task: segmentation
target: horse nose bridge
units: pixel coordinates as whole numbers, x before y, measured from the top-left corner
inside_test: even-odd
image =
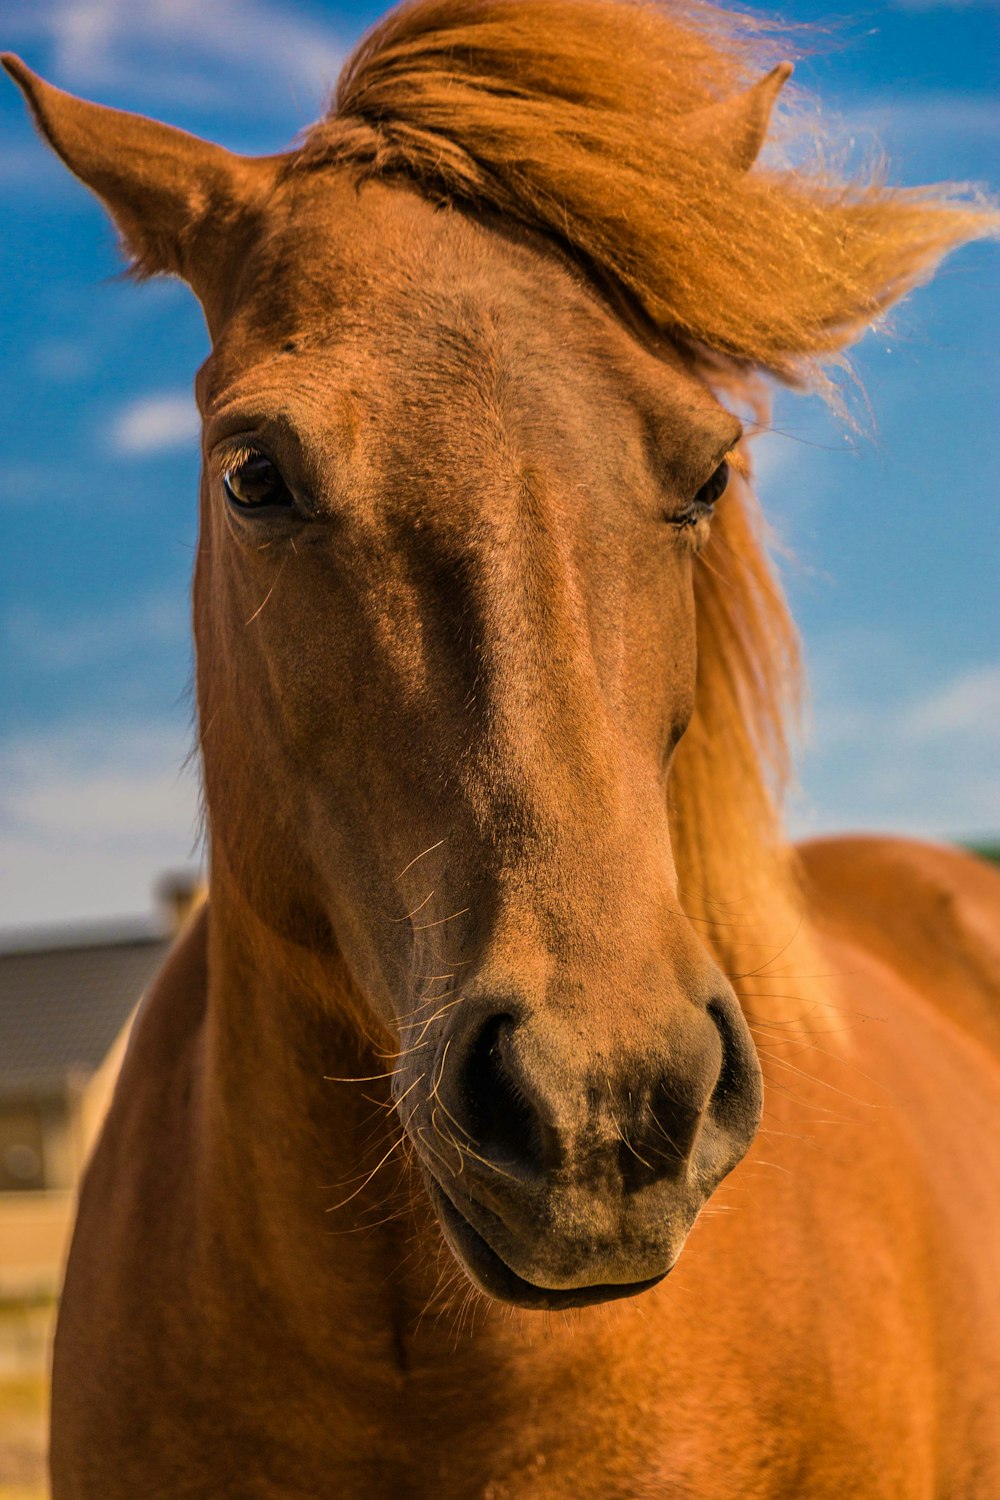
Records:
[[[456,772],[475,823],[478,849],[486,863],[527,888],[554,887],[571,879],[577,901],[592,903],[627,897],[639,874],[655,888],[673,875],[659,761],[633,739],[610,707],[587,653],[559,643],[526,665],[511,646],[502,671],[485,672],[478,678],[474,708],[478,737]]]
[[[672,885],[673,871],[666,814],[658,787],[648,785],[640,770],[593,735],[576,742],[562,730],[527,740],[512,752],[494,746],[482,769],[483,784],[473,790],[470,800],[476,809],[483,863],[496,873],[502,906],[510,908],[511,925],[516,928],[532,906],[542,905],[562,927],[588,925],[602,909],[626,927],[642,915],[652,919],[657,894]],[[553,760],[552,744],[559,745],[559,755]]]
[[[702,989],[708,957],[679,903],[667,820],[658,797],[647,802],[636,793],[627,804],[624,794],[615,801],[596,796],[581,807],[559,802],[552,817],[532,810],[522,825],[511,819],[490,852],[488,863],[495,898],[489,937],[482,959],[483,970],[507,971],[517,984],[522,960],[535,964],[539,955],[554,955],[558,972],[554,980],[568,1001],[576,991],[589,1007],[597,990],[651,998],[658,1007],[665,992]]]

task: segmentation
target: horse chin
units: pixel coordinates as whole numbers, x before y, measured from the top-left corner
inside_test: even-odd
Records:
[[[519,1276],[493,1249],[453,1203],[429,1173],[425,1171],[424,1175],[432,1202],[438,1214],[446,1240],[459,1263],[479,1290],[498,1300],[524,1309],[553,1311],[584,1307],[632,1296],[652,1288],[664,1279],[670,1268],[651,1278],[631,1283],[603,1283],[571,1288],[553,1288],[536,1285]]]

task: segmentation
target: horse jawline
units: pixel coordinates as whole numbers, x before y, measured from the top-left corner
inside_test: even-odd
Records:
[[[480,1289],[496,1299],[525,1309],[554,1311],[588,1306],[632,1296],[652,1288],[665,1278],[667,1272],[635,1283],[610,1283],[565,1289],[536,1286],[520,1277],[509,1267],[459,1211],[429,1173],[424,1173],[430,1195],[457,1258]]]

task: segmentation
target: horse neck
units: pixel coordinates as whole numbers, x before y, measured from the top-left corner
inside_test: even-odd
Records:
[[[332,1328],[340,1351],[350,1348],[352,1331],[369,1365],[381,1334],[387,1358],[398,1359],[401,1331],[432,1297],[440,1266],[449,1262],[391,1104],[385,1058],[329,1000],[345,991],[339,961],[296,952],[247,915],[230,893],[213,886],[208,917],[208,996],[202,1076],[198,1187],[202,1246],[214,1264],[216,1285],[244,1288],[250,1274],[254,1297],[265,1300],[294,1348],[330,1358]]]

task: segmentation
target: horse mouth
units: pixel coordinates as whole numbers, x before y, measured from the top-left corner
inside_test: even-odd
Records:
[[[425,1174],[430,1195],[453,1249],[480,1289],[499,1300],[525,1309],[554,1311],[588,1306],[632,1296],[652,1288],[665,1278],[666,1272],[645,1280],[629,1283],[604,1283],[574,1288],[552,1288],[535,1285],[515,1273],[470,1223],[429,1173]]]

